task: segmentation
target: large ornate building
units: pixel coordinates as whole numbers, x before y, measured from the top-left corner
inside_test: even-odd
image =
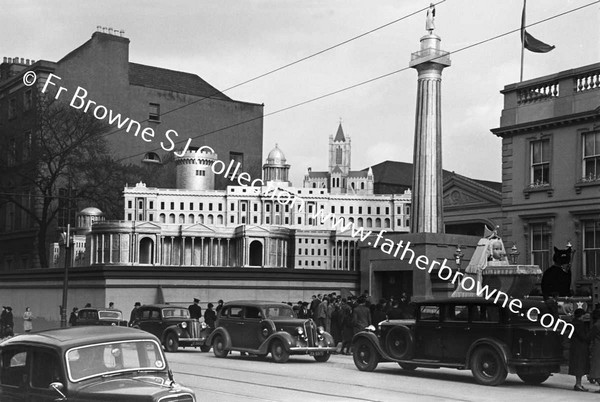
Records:
[[[269,154],[263,168],[264,174],[261,186],[228,186],[226,190],[214,190],[215,175],[219,173],[217,155],[209,151],[192,150],[177,159],[177,189],[148,188],[143,182],[124,189],[125,208],[123,221],[98,221],[87,235],[87,258],[78,263],[82,265],[138,265],[220,267],[262,267],[308,269],[358,270],[358,238],[352,237],[350,230],[342,232],[332,219],[321,219],[330,214],[366,230],[408,232],[410,192],[397,195],[374,195],[366,190],[360,194],[332,194],[325,188],[293,188],[288,179],[289,166],[282,151],[276,146]]]

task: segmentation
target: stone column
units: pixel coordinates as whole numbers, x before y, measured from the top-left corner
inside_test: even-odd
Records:
[[[440,37],[431,33],[421,38],[421,50],[412,54],[410,66],[418,71],[418,82],[416,108],[413,162],[413,181],[410,224],[412,233],[443,233],[442,185],[443,183],[442,170],[441,105],[441,82],[442,70],[451,64],[448,53],[440,50]]]

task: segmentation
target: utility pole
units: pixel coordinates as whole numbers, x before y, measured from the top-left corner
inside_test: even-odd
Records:
[[[67,313],[68,291],[68,276],[70,253],[70,223],[67,226],[67,233],[63,232],[62,236],[64,241],[65,247],[65,259],[64,270],[63,291],[62,295],[61,318],[61,327],[63,328],[67,327]]]

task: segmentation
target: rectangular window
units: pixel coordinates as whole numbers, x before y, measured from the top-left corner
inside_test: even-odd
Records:
[[[302,250],[300,247],[298,250],[298,254],[301,255],[302,255]]]
[[[583,261],[584,271],[583,276],[589,278],[599,277],[600,273],[600,220],[594,221],[583,221]]]
[[[343,214],[344,214],[344,206],[341,206],[340,209],[340,213]]]
[[[210,203],[208,205],[208,210],[211,211],[213,210],[213,205],[214,204]]]
[[[16,103],[16,98],[12,98],[9,100],[8,111],[8,119],[12,119],[16,117],[17,106]]]
[[[241,207],[242,212],[245,212],[246,210],[246,205],[247,204],[243,203],[242,202]]]
[[[583,169],[583,181],[586,182],[600,180],[600,132],[583,133],[583,161],[582,165]]]
[[[376,207],[376,214],[380,214],[380,207]]]
[[[128,208],[132,208],[132,201],[130,200],[128,200]]]
[[[253,208],[256,213],[258,210],[258,204],[255,203],[254,206],[254,208]]]
[[[132,215],[130,212],[128,215],[128,221],[131,221],[132,219]]]
[[[172,202],[170,204],[170,209],[173,210],[175,209],[175,204],[176,203]]]
[[[386,207],[385,212],[386,215],[389,215],[390,211],[390,208],[388,207]]]
[[[184,202],[180,202],[180,210],[184,210]]]
[[[531,142],[531,182],[530,186],[535,186],[548,185],[550,182],[549,176],[550,168],[550,139],[544,139]]]
[[[360,214],[364,213],[362,212],[362,208],[360,205],[358,208],[358,213]]]
[[[353,206],[350,206],[349,209],[349,213],[352,214],[353,214]]]
[[[538,265],[542,268],[550,266],[550,228],[544,223],[534,223],[530,225],[531,257],[531,264]]]
[[[402,212],[402,208],[401,206],[397,206],[397,214],[401,214]]]
[[[149,214],[149,221],[154,221],[154,217],[153,214]]]
[[[235,204],[234,203],[230,203],[230,209],[232,212],[235,208]]]
[[[367,207],[367,214],[369,214],[370,216],[371,212],[371,207],[369,207],[371,206]]]
[[[234,223],[234,216],[231,216],[230,219],[230,223]]]
[[[23,107],[24,111],[28,111],[32,109],[33,104],[32,93],[31,89],[24,91],[23,102]]]
[[[199,203],[199,210],[202,211],[203,209],[203,203]]]
[[[334,213],[335,213],[335,206],[331,206],[331,212]],[[311,212],[313,211],[308,211]]]
[[[160,205],[162,206],[160,207],[162,211],[163,210],[165,209],[165,203],[163,202],[162,201]]]
[[[153,201],[149,201],[149,209],[154,209],[153,206]]]
[[[253,223],[256,224],[258,223],[258,218],[259,217],[255,216],[253,218]]]
[[[160,105],[156,103],[149,103],[149,121],[160,121]]]

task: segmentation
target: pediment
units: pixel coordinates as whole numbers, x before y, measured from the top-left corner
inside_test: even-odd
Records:
[[[467,178],[457,175],[453,175],[444,182],[443,191],[443,204],[445,208],[460,207],[470,207],[501,206],[501,193],[491,188]]]
[[[137,221],[134,227],[138,230],[161,230],[161,225],[153,222],[144,221],[139,223]]]
[[[211,232],[213,233],[217,231],[212,227],[199,223],[194,223],[196,224],[185,225],[181,225],[182,232],[191,232],[189,231],[196,232]]]

